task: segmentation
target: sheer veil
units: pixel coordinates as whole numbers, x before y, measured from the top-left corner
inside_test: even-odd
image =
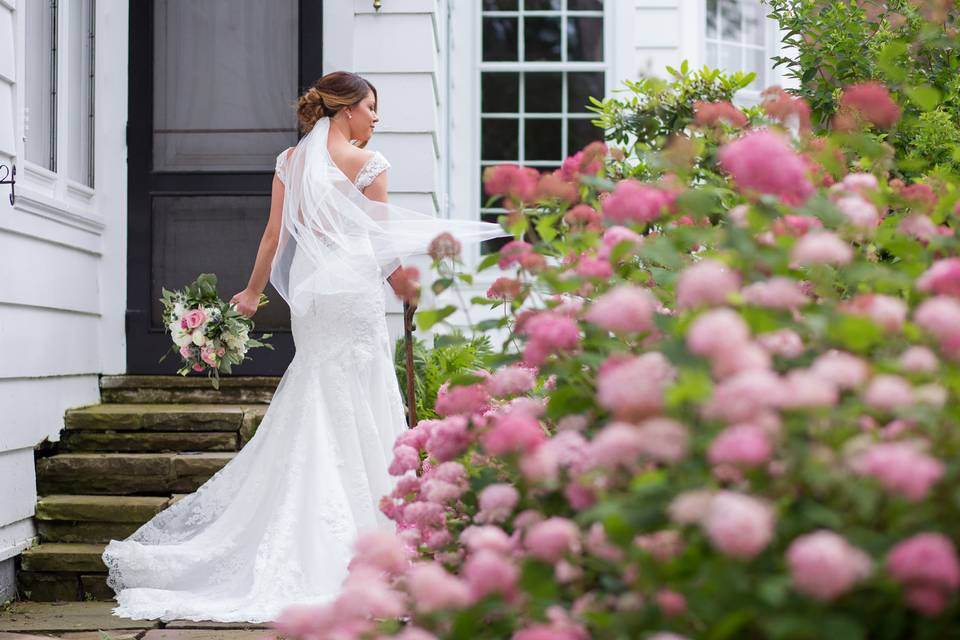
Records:
[[[483,222],[443,219],[366,198],[332,161],[326,148],[330,121],[325,117],[290,151],[284,165],[285,191],[281,230],[278,247],[272,263],[270,281],[296,314],[302,314],[316,295],[367,292],[382,277],[386,277],[403,259],[426,252],[430,241],[443,231],[449,232],[462,243],[468,244],[507,235],[497,224]],[[307,268],[290,269],[296,257],[309,263]]]

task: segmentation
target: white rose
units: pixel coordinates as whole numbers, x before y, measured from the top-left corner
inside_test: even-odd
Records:
[[[195,345],[200,347],[204,346],[206,342],[206,338],[203,333],[199,331],[195,331],[192,335],[192,341]]]
[[[175,316],[179,318],[183,315],[185,309],[183,303],[177,302],[173,308],[173,312]]]
[[[189,345],[193,340],[193,338],[190,333],[177,328],[171,332],[174,343],[181,347]]]

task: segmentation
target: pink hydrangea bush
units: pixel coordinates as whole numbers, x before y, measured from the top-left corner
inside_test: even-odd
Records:
[[[397,439],[389,465],[397,485],[379,504],[397,532],[361,538],[344,592],[333,604],[287,612],[278,626],[287,634],[313,638],[677,638],[951,637],[960,612],[956,479],[960,463],[960,240],[917,222],[919,201],[931,223],[952,229],[960,224],[959,184],[941,176],[914,190],[897,183],[889,157],[864,154],[864,136],[896,125],[888,93],[868,84],[844,92],[844,117],[862,119],[835,137],[812,137],[807,106],[776,92],[746,121],[727,105],[699,105],[691,134],[719,142],[720,181],[687,186],[677,175],[653,183],[634,179],[614,150],[596,145],[569,159],[538,192],[538,177],[512,166],[487,170],[487,192],[516,206],[504,222],[519,235],[480,266],[497,270],[490,296],[473,298],[491,314],[473,328],[509,334],[487,372],[473,372],[444,384],[435,403],[440,420],[424,420]],[[434,252],[447,255],[455,244],[443,237]],[[825,154],[845,164],[820,163]]]

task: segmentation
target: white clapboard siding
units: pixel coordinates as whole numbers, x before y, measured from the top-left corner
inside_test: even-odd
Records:
[[[3,516],[7,521],[0,529],[0,562],[17,554],[29,545],[34,535],[34,530],[31,521],[36,501],[36,485],[33,471],[34,459],[32,447],[0,453],[0,478],[5,479],[0,485],[0,505],[3,505]]]
[[[0,363],[0,378],[88,374],[99,372],[99,315],[34,307],[24,307],[0,302],[0,351],[4,356]]]
[[[15,152],[14,88],[16,63],[14,29],[14,13],[10,4],[0,1],[0,163],[8,165]]]
[[[441,37],[439,3],[435,0],[386,0],[379,12],[374,10],[372,0],[354,0],[353,31],[350,42],[352,70],[370,79],[378,88],[382,122],[369,147],[381,151],[392,163],[389,186],[391,197],[396,202],[415,200],[417,209],[432,214],[440,213],[441,192],[440,167],[443,96],[441,89]]]
[[[0,434],[0,452],[34,446],[45,439],[55,441],[60,437],[65,409],[96,404],[99,400],[98,376],[89,374],[76,376],[50,376],[39,378],[21,377],[0,379],[0,415],[4,416]]]

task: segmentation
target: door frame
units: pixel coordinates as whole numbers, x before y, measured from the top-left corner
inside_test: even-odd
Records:
[[[265,172],[227,172],[173,173],[152,170],[153,102],[153,24],[154,2],[145,0],[129,2],[128,119],[126,125],[127,160],[127,300],[125,318],[127,374],[173,374],[178,367],[178,359],[172,356],[158,364],[160,357],[172,344],[163,327],[151,327],[152,207],[153,196],[185,195],[230,196],[270,195],[273,175]],[[298,92],[301,93],[322,75],[323,2],[319,0],[298,0]],[[252,359],[234,368],[235,375],[281,375],[295,352],[290,331],[275,331],[269,340],[275,350],[259,349],[251,354]],[[220,295],[231,295],[221,290]]]

